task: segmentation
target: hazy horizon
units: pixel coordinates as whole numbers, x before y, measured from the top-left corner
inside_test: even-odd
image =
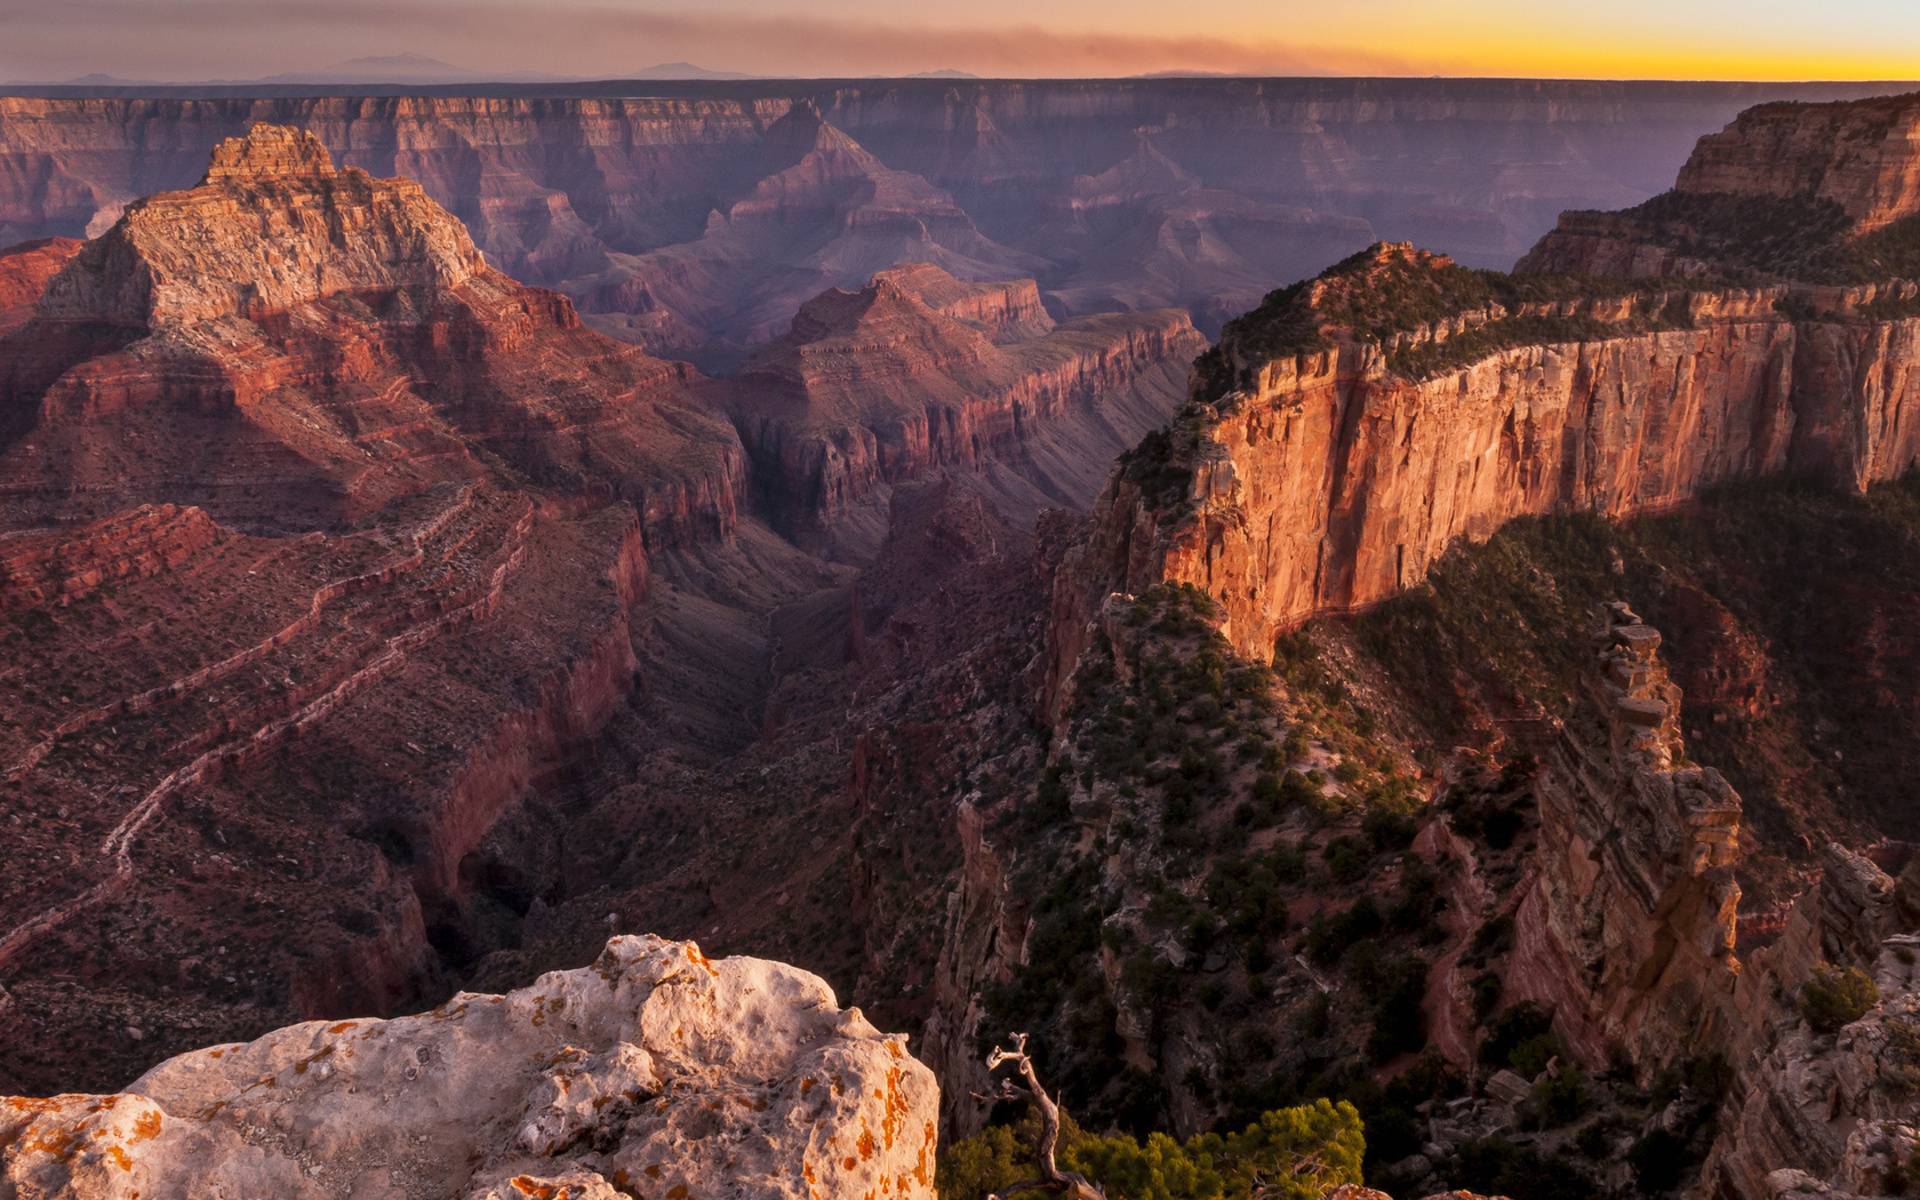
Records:
[[[849,0],[827,18],[801,0],[746,0],[726,8],[621,0],[462,3],[457,0],[72,0],[57,6],[0,0],[0,82],[53,83],[96,74],[157,83],[190,83],[324,73],[354,59],[417,55],[449,64],[461,79],[619,79],[662,63],[687,62],[712,71],[785,78],[890,77],[945,70],[1005,78],[1117,77],[1150,74],[1796,81],[1891,81],[1920,77],[1920,7],[1889,0],[1845,0],[1818,10],[1711,0],[1623,0],[1603,13],[1583,4],[1466,0],[1441,10],[1409,0],[1351,0],[1338,7],[1217,0],[1175,7],[1135,0],[1058,0],[1040,23],[1016,0],[976,0],[954,17],[930,4],[910,23],[880,0]]]

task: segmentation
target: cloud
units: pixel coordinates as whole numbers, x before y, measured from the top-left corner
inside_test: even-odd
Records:
[[[457,3],[452,0],[61,0],[0,0],[0,72],[15,78],[52,79],[90,71],[152,79],[241,78],[326,66],[345,58],[411,50],[486,72],[543,72],[611,77],[661,61],[684,59],[719,68],[796,76],[889,74],[957,67],[985,75],[1122,75],[1178,69],[1245,74],[1408,74],[1417,68],[1402,59],[1374,52],[1276,41],[1065,30],[1042,25],[954,27],[861,21],[811,15],[669,10],[570,0],[559,3]]]

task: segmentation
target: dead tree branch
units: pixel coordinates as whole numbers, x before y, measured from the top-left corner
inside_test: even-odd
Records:
[[[1057,1105],[1038,1080],[1031,1058],[1026,1051],[1027,1033],[1015,1033],[1012,1048],[996,1047],[985,1061],[990,1073],[1011,1065],[1025,1083],[1023,1087],[1011,1079],[1001,1078],[999,1091],[989,1095],[975,1095],[982,1100],[1028,1100],[1040,1115],[1040,1126],[1034,1149],[1035,1160],[1040,1172],[1039,1178],[1014,1184],[1002,1192],[988,1195],[985,1200],[1001,1200],[1019,1193],[1043,1189],[1058,1192],[1070,1200],[1106,1200],[1105,1192],[1079,1174],[1060,1170],[1055,1159],[1061,1128],[1060,1112]]]

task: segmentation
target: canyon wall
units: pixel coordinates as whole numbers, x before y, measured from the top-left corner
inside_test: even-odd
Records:
[[[1541,826],[1531,885],[1514,915],[1514,948],[1505,968],[1505,995],[1546,1005],[1569,1049],[1594,1069],[1625,1060],[1644,1080],[1703,1046],[1723,1044],[1733,1025],[1730,1002],[1741,971],[1734,950],[1740,798],[1716,769],[1687,764],[1678,724],[1680,696],[1659,658],[1660,634],[1619,603],[1603,612],[1595,643],[1598,662],[1585,680],[1585,705],[1557,739],[1537,786]]]
[[[1258,364],[1251,388],[1190,406],[1172,428],[1175,482],[1148,496],[1141,468],[1119,477],[1099,510],[1082,569],[1098,589],[1138,591],[1162,579],[1195,584],[1214,596],[1226,612],[1223,630],[1241,653],[1266,658],[1275,635],[1317,614],[1353,611],[1416,584],[1456,539],[1485,537],[1516,516],[1580,510],[1621,517],[1671,507],[1716,484],[1794,472],[1853,488],[1896,477],[1920,459],[1920,376],[1910,366],[1920,345],[1920,320],[1794,322],[1775,309],[1776,292],[1763,290],[1691,293],[1687,326],[1496,350],[1467,365],[1415,380],[1389,369],[1386,348],[1356,342]]]
[[[1817,105],[1771,104],[1747,109],[1723,131],[1702,138],[1679,175],[1674,190],[1686,194],[1757,196],[1791,199],[1811,198],[1836,204],[1859,232],[1872,233],[1920,209],[1920,112],[1908,97],[1892,97],[1878,101]]]
[[[0,97],[0,242],[102,233],[134,198],[193,184],[217,142],[259,122],[309,129],[346,165],[414,179],[467,225],[493,265],[532,282],[564,287],[608,332],[711,365],[732,365],[747,346],[777,334],[801,299],[830,286],[859,286],[877,269],[928,260],[975,279],[1040,275],[1050,305],[1069,313],[1181,306],[1209,334],[1275,285],[1310,274],[1376,238],[1413,239],[1489,267],[1507,265],[1568,209],[1629,205],[1657,192],[1697,138],[1761,99],[1865,97],[1893,85],[1716,85],[1438,80],[965,81],[509,86],[412,95],[349,95],[321,87],[241,96],[230,89],[45,89],[47,95]]]
[[[776,523],[789,530],[838,519],[880,487],[945,469],[977,470],[996,460],[1010,464],[1059,501],[1081,508],[1093,499],[1070,479],[1051,478],[1034,448],[1054,431],[1078,433],[1073,457],[1098,468],[1172,412],[1171,397],[1141,388],[1180,371],[1205,345],[1183,312],[1166,310],[1083,318],[1057,325],[1045,315],[1031,281],[995,285],[963,283],[928,264],[878,274],[859,292],[829,291],[800,308],[790,333],[760,349],[744,366],[730,407],[756,468],[756,486]]]

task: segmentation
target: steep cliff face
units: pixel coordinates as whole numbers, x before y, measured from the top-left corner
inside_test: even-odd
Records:
[[[1849,103],[1761,105],[1744,113],[1721,132],[1701,139],[1671,190],[1633,208],[1613,213],[1571,212],[1518,263],[1517,271],[1639,277],[1745,275],[1871,283],[1916,275],[1915,236],[1920,206],[1920,94]]]
[[[9,1147],[2,1178],[12,1192],[65,1200],[190,1197],[221,1190],[288,1197],[328,1197],[380,1177],[424,1194],[494,1200],[528,1197],[610,1200],[636,1191],[849,1200],[882,1193],[917,1200],[932,1198],[937,1090],[931,1073],[854,1009],[842,1009],[824,980],[784,964],[748,958],[708,959],[693,943],[624,935],[610,941],[590,968],[553,972],[508,995],[461,994],[431,1012],[385,1021],[314,1022],[278,1030],[249,1043],[197,1050],[166,1061],[114,1095],[0,1098],[0,1143]]]
[[[1532,883],[1515,916],[1514,949],[1506,967],[1506,995],[1543,1003],[1555,1013],[1557,1030],[1579,1057],[1596,1069],[1624,1060],[1646,1078],[1693,1052],[1727,1040],[1729,1005],[1741,966],[1734,956],[1735,914],[1741,893],[1734,874],[1741,800],[1716,769],[1686,765],[1678,726],[1680,695],[1658,657],[1659,634],[1620,604],[1602,613],[1597,668],[1588,678],[1588,710],[1562,734],[1536,785],[1541,825]]]
[[[1674,506],[1717,484],[1793,471],[1854,489],[1904,473],[1920,451],[1909,416],[1920,401],[1908,354],[1920,322],[1904,315],[1876,320],[1855,289],[1785,287],[1688,289],[1651,283],[1580,294],[1580,284],[1477,276],[1409,248],[1382,246],[1337,268],[1308,289],[1290,289],[1232,327],[1194,376],[1194,398],[1164,434],[1142,445],[1102,502],[1078,575],[1066,578],[1061,612],[1080,611],[1103,590],[1139,590],[1161,579],[1195,584],[1216,598],[1227,615],[1223,629],[1241,653],[1265,658],[1275,635],[1316,614],[1356,610],[1417,583],[1456,539],[1483,538],[1514,516],[1576,510],[1620,517]],[[1419,318],[1371,312],[1369,295],[1398,292]],[[1070,643],[1055,669],[1070,668]]]
[[[77,239],[54,238],[20,244],[0,251],[0,337],[30,319],[49,281],[84,244]]]
[[[1746,110],[1722,132],[1702,138],[1674,185],[1680,193],[1788,198],[1811,197],[1838,205],[1858,233],[1871,233],[1920,210],[1920,97],[1911,95],[1864,102],[1818,105],[1768,104]]]
[[[1900,1193],[1920,1140],[1914,1105],[1920,1093],[1920,971],[1914,966],[1920,939],[1911,902],[1920,898],[1920,872],[1900,887],[1870,860],[1832,843],[1823,851],[1821,880],[1796,903],[1781,940],[1751,956],[1733,1009],[1738,1019],[1715,1042],[1738,1068],[1720,1136],[1702,1172],[1701,1194],[1716,1197],[1833,1195],[1840,1198]],[[1829,967],[1858,969],[1872,988],[1861,1009],[1845,1014],[1842,1027],[1816,1028],[1799,1002],[1818,971]]]
[[[1170,411],[1163,380],[1182,371],[1203,343],[1182,312],[1164,311],[1079,319],[1057,328],[1040,310],[1032,283],[969,286],[928,264],[879,274],[860,292],[831,291],[811,300],[794,316],[790,333],[754,354],[740,375],[731,410],[756,463],[757,485],[788,529],[838,518],[881,486],[943,468],[978,468],[998,459],[1057,500],[1083,506],[1093,498],[1084,471],[1051,471],[1042,451],[1049,438],[1073,441],[1072,464],[1100,467]]]

